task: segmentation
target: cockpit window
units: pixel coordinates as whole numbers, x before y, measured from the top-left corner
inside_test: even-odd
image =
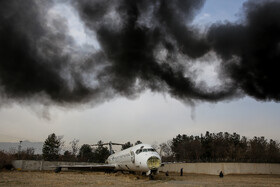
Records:
[[[136,154],[138,154],[142,152],[156,152],[156,150],[152,148],[148,148],[150,149],[138,149],[136,152]]]

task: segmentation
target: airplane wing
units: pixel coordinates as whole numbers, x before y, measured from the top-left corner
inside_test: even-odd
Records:
[[[62,168],[66,168],[72,170],[79,170],[96,171],[106,171],[104,172],[113,171],[115,169],[115,165],[109,164],[99,164],[101,165],[95,164],[91,164],[87,165],[62,165],[52,166],[50,167],[56,168],[55,171],[56,173],[60,172]]]

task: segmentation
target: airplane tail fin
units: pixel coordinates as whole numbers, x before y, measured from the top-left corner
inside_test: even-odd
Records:
[[[110,156],[112,153],[113,155],[112,145],[123,145],[125,144],[115,143],[114,143],[110,141],[109,143],[105,143],[95,144],[90,145],[93,146],[98,146],[109,145]]]

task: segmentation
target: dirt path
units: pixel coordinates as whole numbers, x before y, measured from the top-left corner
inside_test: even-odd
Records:
[[[217,177],[219,176],[203,175],[189,174],[185,174],[185,176],[181,177],[174,173],[167,177],[163,174],[159,174],[154,180],[150,180],[146,177],[136,175],[124,174],[116,173],[118,174],[110,174],[91,172],[63,172],[59,173],[49,172],[22,172],[15,171],[11,172],[0,172],[0,186],[14,186],[12,187],[21,186],[59,186],[63,187],[78,186],[141,186],[145,187],[150,186],[164,186],[168,187],[173,186],[261,186],[259,187],[268,186],[280,186],[280,175],[229,175],[222,178]]]

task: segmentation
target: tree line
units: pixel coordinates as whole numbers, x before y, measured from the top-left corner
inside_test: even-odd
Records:
[[[262,136],[249,139],[236,133],[231,134],[227,132],[211,133],[207,131],[204,135],[197,136],[182,134],[184,135],[178,135],[173,139],[159,145],[154,144],[153,146],[159,153],[161,155],[164,162],[246,162],[261,163],[259,162],[268,163],[280,163],[280,145],[277,141],[270,139],[269,141]],[[74,140],[70,143],[73,151],[65,151],[64,154],[59,156],[59,152],[57,149],[55,159],[58,159],[68,161],[86,161],[102,163],[109,156],[109,152],[108,148],[103,146],[101,141],[98,142],[98,146],[94,148],[87,144],[82,145],[79,149],[77,145],[79,141]],[[48,157],[47,150],[48,139],[56,138],[55,134],[51,134],[46,140],[43,147],[43,158],[47,160],[53,160],[53,157]],[[122,150],[133,146],[133,144],[129,142],[122,145]],[[57,144],[61,141],[57,136]],[[141,141],[137,141],[134,145],[141,143]]]
[[[227,132],[211,133],[207,131],[204,135],[196,136],[183,134],[179,134],[171,140],[170,140],[165,143],[151,145],[159,152],[162,157],[163,162],[241,162],[264,163],[280,163],[280,143],[272,139],[268,140],[262,136],[249,139],[236,133],[231,134]],[[109,149],[105,146],[101,140],[98,142],[96,147],[86,144],[79,146],[79,140],[75,139],[69,143],[71,150],[61,151],[65,143],[62,138],[52,133],[46,139],[44,143],[41,155],[34,155],[34,148],[28,148],[19,152],[8,153],[0,150],[0,168],[16,159],[31,160],[63,161],[74,161],[104,163],[109,154]],[[130,141],[122,145],[122,150],[134,146]],[[134,145],[140,144],[142,142],[138,140]]]
[[[249,139],[236,133],[231,134],[227,132],[211,133],[207,131],[204,135],[197,136],[182,134],[184,135],[178,135],[170,141],[167,142],[160,145],[164,161],[177,162],[233,162],[272,163],[280,163],[280,148],[279,143],[272,139],[268,140],[263,137],[256,137],[256,136],[251,139]]]
[[[62,138],[57,136],[53,133],[54,134],[49,135],[47,139],[45,140],[42,151],[42,155],[44,160],[53,161],[57,160],[64,161],[76,161],[87,162],[104,163],[109,156],[110,152],[108,148],[103,146],[103,142],[101,140],[98,142],[96,147],[92,147],[92,146],[88,144],[83,144],[80,148],[78,145],[79,140],[74,139],[74,140],[70,142],[71,148],[71,152],[70,150],[66,150],[63,154],[60,154],[62,148],[64,144],[62,140]],[[129,142],[128,142],[124,144],[123,144],[121,150],[125,149],[133,146],[133,144]],[[142,142],[138,140],[135,144],[136,145],[142,143]]]

